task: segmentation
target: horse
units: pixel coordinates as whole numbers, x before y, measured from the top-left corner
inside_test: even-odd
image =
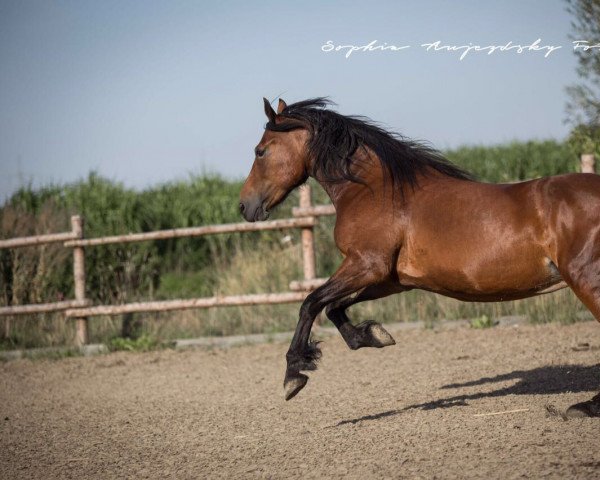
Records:
[[[286,356],[287,364],[284,380],[285,400],[291,399],[307,384],[308,378],[303,372],[315,370],[322,352],[309,335],[315,318],[324,309],[350,349],[391,346],[396,342],[382,325],[372,320],[353,326],[345,310],[354,304],[416,289],[426,290],[465,301],[492,302],[526,298],[569,287],[600,322],[600,175],[574,173],[509,184],[491,184],[478,181],[470,174],[451,163],[432,147],[394,133],[365,117],[343,115],[333,110],[327,98],[320,97],[287,105],[281,98],[276,112],[265,98],[264,108],[268,121],[261,139],[254,151],[254,162],[241,190],[239,208],[244,218],[250,222],[266,220],[270,211],[310,177],[315,178],[329,196],[336,210],[335,242],[344,257],[340,267],[324,284],[310,293],[301,305],[298,323]]]

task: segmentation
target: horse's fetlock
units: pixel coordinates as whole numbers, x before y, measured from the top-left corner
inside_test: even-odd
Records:
[[[322,355],[320,348],[318,346],[319,341],[310,341],[308,345],[300,352],[294,351],[289,351],[286,355],[288,371],[311,371],[317,369],[317,364]]]

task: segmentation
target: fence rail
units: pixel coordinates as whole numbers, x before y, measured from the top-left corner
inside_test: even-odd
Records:
[[[18,248],[23,247],[34,246],[53,243],[63,243],[70,240],[74,240],[78,238],[73,232],[66,232],[62,233],[58,233],[35,236],[15,238],[3,240],[0,240],[0,249]]]
[[[246,306],[266,304],[275,304],[292,303],[301,301],[306,297],[306,292],[287,292],[283,293],[252,294],[244,295],[219,296],[189,299],[181,299],[162,301],[141,302],[118,305],[104,305],[66,310],[66,317],[83,317],[103,315],[117,315],[129,313],[150,312],[162,312],[166,311],[216,307],[223,306]]]
[[[66,300],[68,301],[63,301],[48,303],[32,304],[0,307],[0,316],[32,314],[39,313],[48,313],[62,311],[66,311],[73,308],[86,307],[91,305],[91,301],[87,300],[80,301],[76,300]]]
[[[311,217],[298,218],[250,223],[238,223],[182,228],[130,234],[84,239],[74,239],[63,242],[65,247],[80,247],[95,246],[119,243],[130,243],[146,241],[178,238],[203,236],[215,234],[272,230],[292,228],[297,228],[314,227],[316,221]]]
[[[251,223],[237,223],[173,229],[85,239],[83,219],[76,215],[71,218],[71,231],[18,238],[0,240],[0,249],[19,248],[55,243],[61,243],[73,251],[74,299],[50,303],[6,306],[0,308],[0,316],[32,314],[63,311],[66,318],[75,319],[76,331],[75,344],[80,346],[88,343],[88,317],[103,315],[116,315],[143,312],[154,312],[227,306],[242,306],[301,302],[310,291],[323,284],[327,279],[316,278],[316,268],[314,242],[314,228],[319,216],[335,215],[335,208],[331,205],[312,205],[310,186],[305,186],[300,189],[300,205],[292,209],[292,218]],[[288,292],[257,294],[246,294],[160,301],[139,302],[117,305],[94,305],[85,295],[86,286],[85,267],[85,248],[109,244],[138,242],[239,232],[292,229],[301,228],[302,257],[304,278],[290,283]],[[595,155],[581,155],[581,171],[585,173],[595,173]]]

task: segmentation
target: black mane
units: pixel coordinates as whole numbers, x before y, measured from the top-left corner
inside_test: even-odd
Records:
[[[325,98],[321,97],[302,101],[287,106],[278,117],[284,120],[280,122],[268,122],[265,128],[269,130],[283,132],[299,128],[308,128],[310,133],[308,144],[309,153],[315,158],[312,175],[319,181],[330,182],[350,181],[360,183],[365,183],[352,172],[351,168],[356,160],[353,157],[358,148],[370,148],[378,157],[382,167],[393,186],[397,186],[403,191],[404,184],[414,188],[417,184],[417,175],[422,174],[426,175],[433,170],[445,175],[460,179],[473,180],[471,175],[448,161],[440,152],[422,143],[407,139],[397,133],[388,131],[366,117],[358,116],[345,116],[326,108],[334,103]]]

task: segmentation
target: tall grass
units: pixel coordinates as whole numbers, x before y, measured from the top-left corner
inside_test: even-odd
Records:
[[[286,291],[290,280],[301,278],[300,240],[298,231],[274,231],[178,239],[88,248],[86,254],[87,296],[96,303],[122,303],[145,299],[161,299],[243,293]],[[69,215],[79,213],[85,218],[86,237],[240,221],[237,205],[241,182],[226,180],[216,175],[204,175],[136,191],[92,173],[85,179],[69,185],[51,185],[38,190],[23,186],[0,209],[0,238],[69,230]],[[524,314],[534,321],[574,321],[583,309],[569,291],[517,302],[493,303],[465,303],[424,292],[415,291],[354,307],[351,314],[355,320],[374,318],[387,322],[448,319]],[[0,305],[13,305],[51,301],[73,297],[71,251],[58,245],[40,247],[0,251]],[[140,332],[160,338],[280,331],[292,329],[296,322],[298,305],[233,308],[135,315],[142,325]],[[566,144],[554,141],[540,141],[485,147],[465,147],[446,152],[449,159],[474,173],[483,181],[513,181],[578,170],[578,159]],[[73,335],[72,325],[59,315],[8,318],[0,332],[0,344],[7,348],[61,344],[68,343]],[[323,217],[316,229],[317,271],[319,276],[329,276],[342,261],[332,238],[333,218]],[[120,334],[122,318],[93,318],[90,322],[92,341],[105,341]],[[296,192],[277,211],[274,218],[287,217],[299,200]],[[323,190],[315,184],[313,199],[316,204],[329,202]]]
[[[551,140],[544,141],[512,142],[508,144],[491,146],[475,146],[463,147],[445,152],[448,159],[469,171],[475,173],[478,178],[484,181],[497,183],[518,181],[565,173],[579,171],[579,160],[577,155],[567,143],[563,143]]]

